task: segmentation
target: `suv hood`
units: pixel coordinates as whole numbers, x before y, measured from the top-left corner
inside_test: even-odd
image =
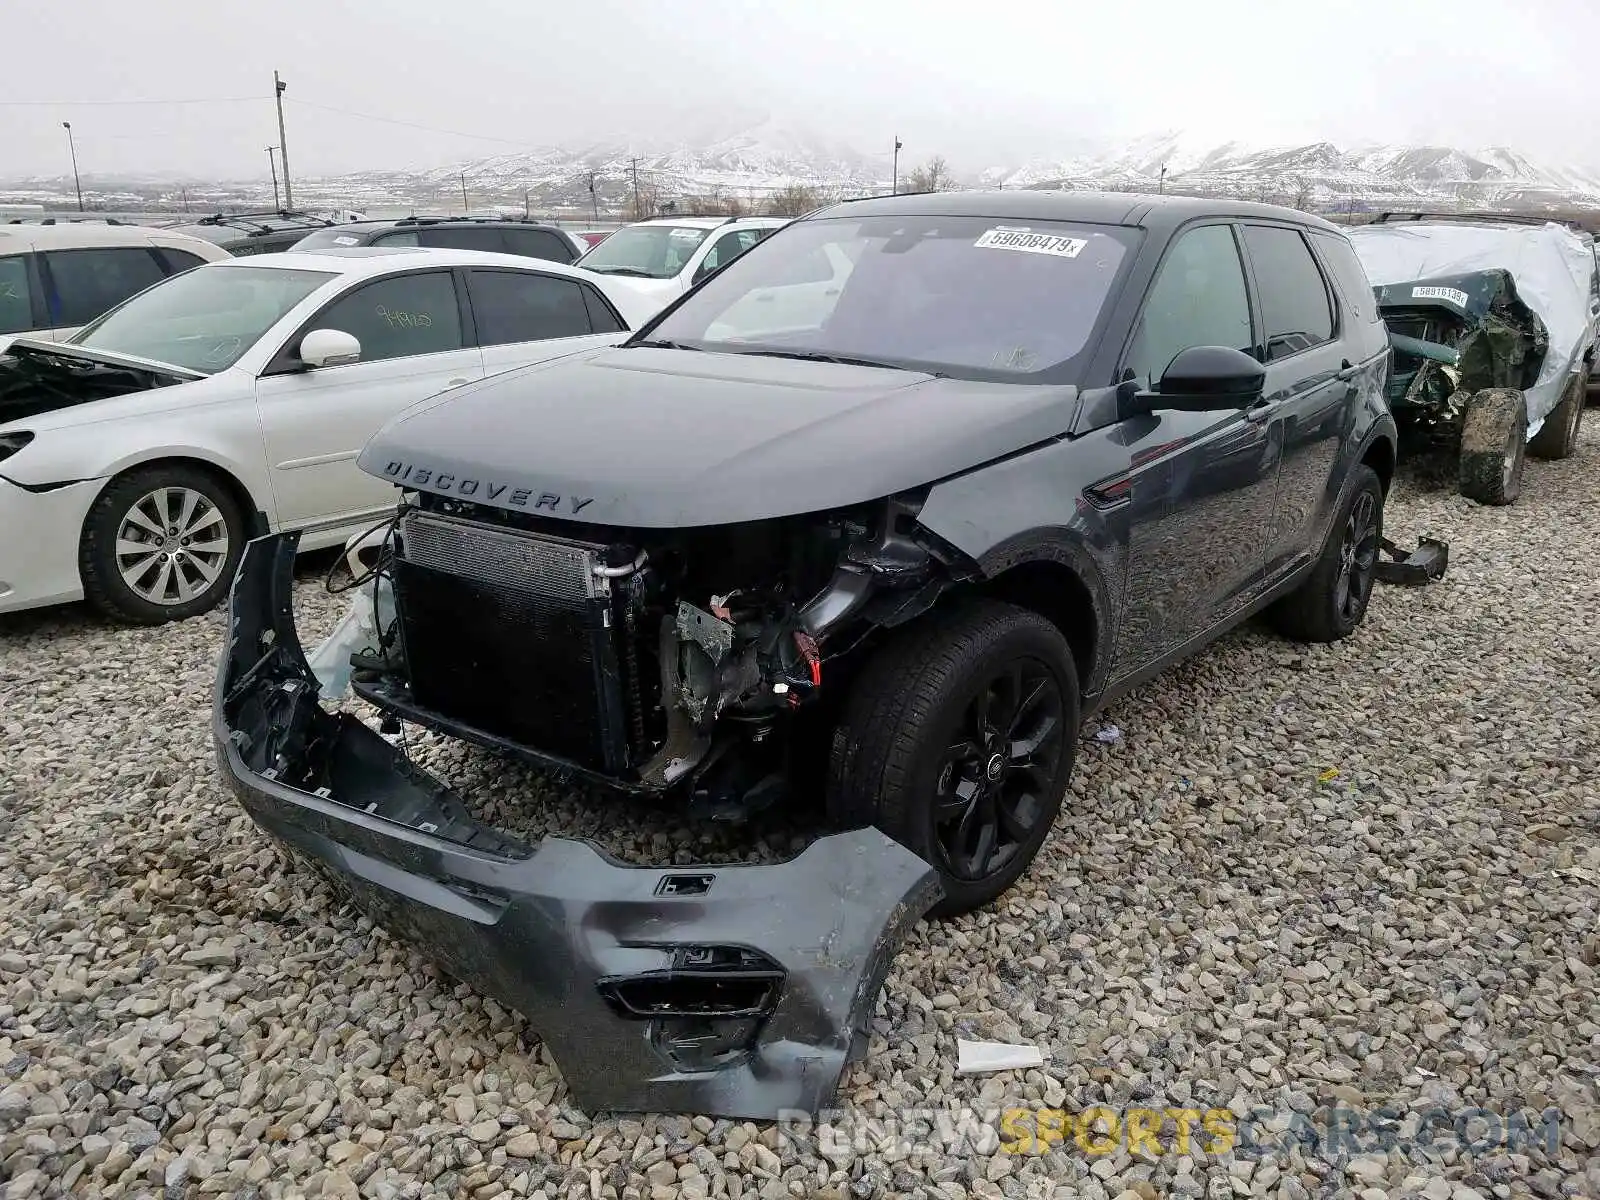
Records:
[[[1067,433],[1077,413],[1078,388],[967,382],[917,372],[731,353],[614,346],[516,370],[439,395],[398,415],[373,436],[358,459],[362,470],[400,486],[568,520],[646,528],[688,527],[765,519],[847,506],[940,480]]]

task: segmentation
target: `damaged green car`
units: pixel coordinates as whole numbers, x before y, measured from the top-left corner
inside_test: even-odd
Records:
[[[1525,455],[1562,460],[1575,450],[1595,348],[1597,293],[1593,244],[1585,236],[1549,223],[1520,224],[1511,219],[1443,217],[1401,226],[1378,224],[1352,230],[1352,240],[1372,281],[1379,313],[1391,332],[1392,360],[1387,395],[1401,434],[1403,451],[1443,447],[1457,452],[1459,492],[1482,504],[1510,505],[1520,493]]]

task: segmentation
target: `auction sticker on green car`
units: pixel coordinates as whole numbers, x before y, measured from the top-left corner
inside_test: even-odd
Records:
[[[1027,228],[996,227],[983,233],[973,246],[980,248],[995,248],[1076,258],[1088,244],[1088,240],[1052,234],[1039,233]]]
[[[1442,299],[1450,302],[1463,309],[1467,307],[1469,298],[1467,293],[1458,289],[1438,286],[1417,286],[1412,289],[1412,299]]]

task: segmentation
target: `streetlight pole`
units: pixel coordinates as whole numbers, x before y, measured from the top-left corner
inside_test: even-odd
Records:
[[[275,97],[280,135],[278,149],[283,168],[284,206],[286,210],[293,210],[292,189],[289,164],[287,156],[286,135],[282,98],[287,84],[279,78],[278,73],[274,70]]]
[[[274,195],[274,207],[275,211],[281,210],[279,187],[274,154],[276,147],[268,145],[266,152],[269,158],[269,166],[271,170]]]
[[[75,145],[70,122],[62,121],[63,128],[67,130],[69,141],[69,150],[71,157],[79,212],[85,212],[75,152]]]
[[[904,146],[896,134],[895,134],[893,148],[894,152],[893,157],[893,171],[892,194],[898,194],[898,154]]]

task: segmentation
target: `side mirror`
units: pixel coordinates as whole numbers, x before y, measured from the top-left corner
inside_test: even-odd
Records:
[[[309,368],[313,369],[354,363],[360,361],[361,347],[357,338],[341,330],[319,328],[308,332],[301,341],[299,349],[300,360]]]
[[[1244,352],[1225,346],[1198,346],[1181,350],[1167,367],[1156,390],[1138,393],[1131,399],[1134,413],[1147,413],[1163,409],[1196,412],[1221,411],[1246,408],[1261,398],[1265,383],[1265,366]]]

